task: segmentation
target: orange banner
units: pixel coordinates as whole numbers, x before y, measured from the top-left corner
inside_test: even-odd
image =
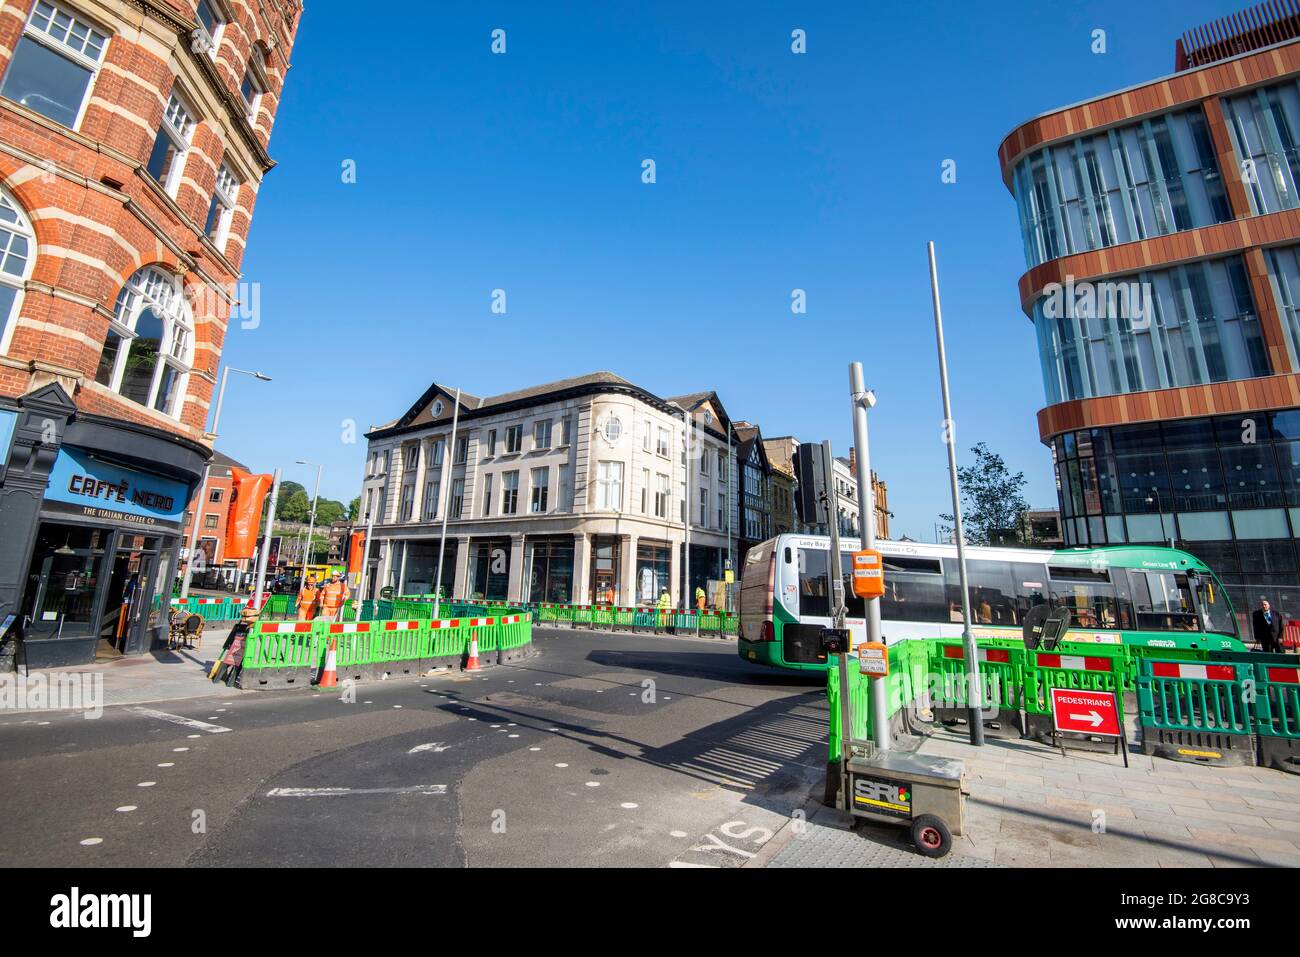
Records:
[[[263,506],[274,476],[253,474],[236,467],[231,467],[232,483],[232,494],[227,520],[224,559],[250,559],[254,554]]]
[[[349,574],[356,574],[361,571],[363,560],[363,544],[365,536],[364,531],[355,531],[351,533],[347,570]]]

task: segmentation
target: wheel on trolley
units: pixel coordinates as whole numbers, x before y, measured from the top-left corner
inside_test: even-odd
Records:
[[[952,836],[949,827],[940,817],[932,814],[923,814],[913,819],[911,827],[911,837],[919,853],[926,857],[937,858],[946,856],[952,848]]]

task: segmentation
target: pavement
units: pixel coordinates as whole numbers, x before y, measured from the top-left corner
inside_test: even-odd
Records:
[[[235,621],[207,622],[202,638],[195,647],[174,650],[155,650],[142,655],[132,655],[93,664],[71,667],[33,670],[31,676],[43,675],[51,682],[61,675],[79,675],[97,683],[102,681],[102,704],[106,706],[139,704],[250,693],[211,682],[208,674]],[[43,708],[6,708],[1,714],[43,712]]]
[[[990,739],[976,750],[957,732],[940,728],[918,744],[921,753],[963,758],[968,774],[966,832],[947,859],[933,862],[910,851],[903,828],[857,823],[819,803],[825,769],[826,702],[821,677],[774,672],[741,661],[729,641],[538,627],[536,657],[476,673],[358,683],[352,689],[243,692],[206,682],[205,670],[220,641],[189,656],[104,666],[109,704],[96,721],[75,712],[0,715],[0,866],[624,866],[677,867],[1300,866],[1300,778],[1267,769],[1203,767],[1130,754],[1129,769],[1113,754],[1056,751],[1032,741]],[[152,675],[165,683],[148,688],[136,675]]]

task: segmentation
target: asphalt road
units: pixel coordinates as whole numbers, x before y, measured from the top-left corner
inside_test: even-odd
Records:
[[[97,721],[67,713],[0,715],[0,866],[741,866],[820,790],[825,758],[826,707],[821,680],[763,670],[739,660],[732,642],[535,628],[538,657],[470,675],[357,683],[354,702],[335,691],[236,692],[216,698],[108,708]]]

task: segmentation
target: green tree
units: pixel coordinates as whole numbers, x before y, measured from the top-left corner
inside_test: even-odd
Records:
[[[358,518],[360,506],[360,495],[352,499],[348,504],[346,518],[350,522],[355,522]]]
[[[972,465],[958,467],[965,536],[968,543],[983,545],[1004,540],[1009,533],[1016,542],[1024,541],[1019,518],[1029,506],[1022,492],[1027,483],[1023,472],[1011,473],[1000,455],[990,450],[985,443],[981,442],[970,448],[975,460]],[[940,514],[945,532],[952,533],[954,521],[952,514]]]
[[[310,515],[310,500],[306,492],[300,487],[286,496],[283,489],[277,507],[277,521],[298,522],[308,522]]]
[[[344,513],[344,506],[336,500],[320,499],[317,505],[316,522],[317,526],[328,526],[334,522],[342,520]]]

